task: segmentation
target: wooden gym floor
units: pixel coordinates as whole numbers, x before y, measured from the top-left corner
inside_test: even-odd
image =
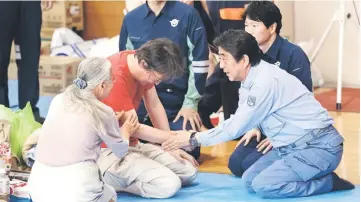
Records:
[[[345,139],[344,145],[344,149],[343,158],[339,166],[336,171],[339,176],[351,181],[352,183],[356,184],[360,184],[360,159],[359,161],[360,153],[359,139],[360,133],[360,113],[336,112],[329,112],[334,119],[335,123],[334,125]],[[233,151],[237,141],[231,141],[229,142],[210,147],[203,147],[201,152],[202,152],[200,159],[200,165],[199,169],[201,172],[205,172],[222,173],[229,174],[231,173],[227,166],[229,157]]]

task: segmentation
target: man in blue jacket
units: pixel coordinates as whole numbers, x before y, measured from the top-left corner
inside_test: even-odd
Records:
[[[240,82],[241,86],[239,90],[239,103],[236,114],[213,129],[201,132],[179,131],[162,144],[164,150],[171,151],[180,147],[191,149],[200,145],[210,146],[229,141],[241,136],[247,142],[254,138],[261,139],[260,134],[246,132],[252,129],[261,130],[275,147],[252,165],[243,175],[243,182],[248,192],[255,193],[262,198],[279,198],[302,197],[342,190],[350,190],[356,188],[353,184],[341,178],[334,172],[342,160],[344,139],[333,125],[334,121],[329,115],[326,109],[322,107],[311,92],[294,76],[275,65],[262,60],[263,54],[260,49],[255,38],[250,34],[241,30],[229,30],[216,38],[214,43],[219,49],[220,65],[230,80]]]
[[[307,89],[312,93],[312,83],[310,67],[310,63],[307,56],[300,47],[283,38],[279,35],[282,24],[281,22],[282,18],[280,11],[275,4],[269,1],[251,3],[247,8],[244,14],[245,18],[245,30],[256,38],[261,50],[265,53],[263,59],[268,62],[276,65],[283,69],[300,80]],[[245,145],[243,141],[239,142],[235,150],[230,157],[228,166],[232,173],[238,176],[240,176],[255,162],[272,148],[271,142],[262,135],[260,142],[254,139],[249,143]],[[261,134],[260,130],[254,129],[247,132],[252,133]]]

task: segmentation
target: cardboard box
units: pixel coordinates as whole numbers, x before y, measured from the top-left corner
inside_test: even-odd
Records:
[[[40,95],[47,96],[53,96],[59,93],[68,86],[72,83],[76,76],[77,67],[82,60],[81,58],[66,57],[46,56],[41,56],[39,64],[39,81]],[[17,79],[17,69],[16,65],[11,65],[13,66],[9,66],[9,79]]]
[[[20,46],[19,45],[15,45],[14,42],[12,43],[10,59],[9,64],[8,74],[8,78],[13,80],[16,79],[17,79],[17,66],[16,61],[17,59],[21,59],[20,48]],[[41,55],[50,55],[51,51],[51,46],[50,48],[51,42],[49,41],[41,41]]]
[[[49,10],[44,10],[42,13],[42,24],[41,37],[44,39],[51,39],[53,32],[56,28],[66,27],[71,29],[74,28],[77,30],[83,30],[84,26],[83,3],[83,1],[54,1],[53,7]]]
[[[41,53],[39,54],[44,55],[50,55],[51,53],[51,41],[41,41]]]
[[[17,59],[21,59],[20,48],[20,46],[19,45],[15,45],[14,41],[12,44],[11,51],[10,59],[14,60]],[[50,55],[51,53],[51,42],[49,41],[41,41],[41,55]]]

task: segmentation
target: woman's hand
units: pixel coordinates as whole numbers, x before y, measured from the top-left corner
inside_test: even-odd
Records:
[[[129,139],[129,137],[135,133],[138,129],[140,125],[138,121],[138,117],[137,116],[135,113],[131,113],[126,118],[121,128],[121,133],[122,131],[123,136],[125,136],[125,138]],[[121,120],[124,115],[124,113],[122,114],[118,113]],[[117,115],[118,117],[118,114]]]

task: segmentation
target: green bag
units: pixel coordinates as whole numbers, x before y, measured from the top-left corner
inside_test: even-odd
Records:
[[[10,121],[14,118],[14,114],[15,114],[11,109],[7,108],[3,105],[0,105],[0,120],[7,120],[8,122],[12,122]]]
[[[22,158],[22,149],[24,144],[27,139],[36,129],[41,128],[41,124],[35,121],[30,103],[28,102],[25,108],[14,113],[12,110],[0,105],[0,119],[8,120],[11,126],[10,137],[10,144],[12,156],[16,158],[21,165],[25,164]]]

